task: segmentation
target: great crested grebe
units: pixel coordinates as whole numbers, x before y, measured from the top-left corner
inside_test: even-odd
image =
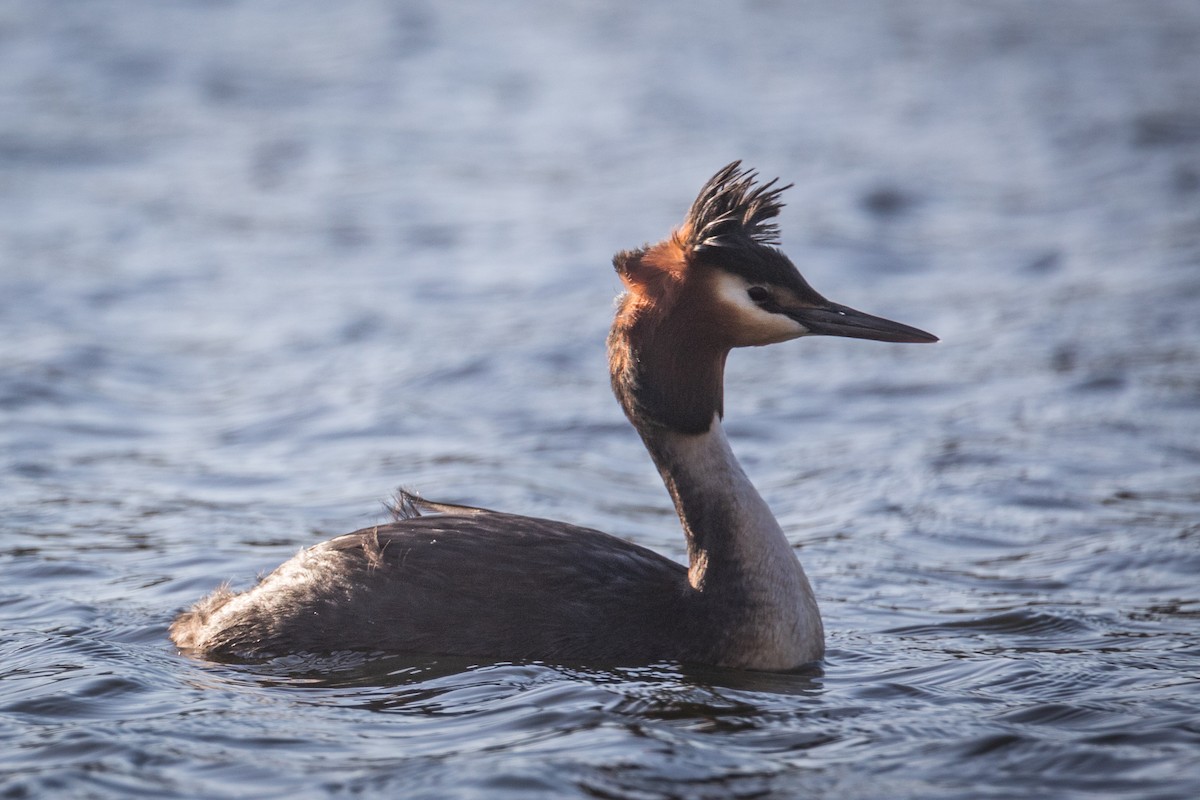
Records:
[[[613,263],[626,289],[608,339],[611,379],[617,399],[644,442],[674,502],[688,544],[688,568],[642,547],[598,531],[555,521],[424,501],[402,493],[396,521],[346,534],[304,550],[243,593],[220,589],[177,617],[169,632],[180,649],[208,656],[262,657],[292,653],[349,650],[463,655],[500,659],[627,664],[668,660],[762,670],[786,670],[823,658],[824,627],[812,589],[782,530],[736,460],[722,428],[725,359],[733,347],[765,345],[809,335],[831,335],[894,342],[937,342],[926,332],[830,302],[811,288],[788,258],[777,248],[781,186],[755,184],[756,174],[733,162],[707,181],[680,228],[659,244],[616,254]]]

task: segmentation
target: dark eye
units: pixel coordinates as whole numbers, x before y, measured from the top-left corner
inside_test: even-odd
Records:
[[[752,286],[747,290],[749,298],[756,303],[761,303],[767,301],[770,296],[769,292],[764,288],[760,286]]]

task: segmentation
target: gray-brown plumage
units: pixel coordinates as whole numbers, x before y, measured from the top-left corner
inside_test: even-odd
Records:
[[[218,592],[178,619],[171,632],[180,646],[213,653],[250,654],[329,650],[332,641],[341,649],[484,655],[499,659],[594,660],[594,631],[623,631],[605,660],[634,664],[679,656],[681,647],[689,649],[687,660],[706,661],[713,657],[678,628],[689,590],[685,568],[646,549],[598,531],[552,521],[486,511],[442,506],[436,514],[414,517],[348,534],[311,547],[258,584],[256,601],[230,609],[243,595]],[[210,636],[191,642],[187,633],[208,631],[212,621],[224,620]]]

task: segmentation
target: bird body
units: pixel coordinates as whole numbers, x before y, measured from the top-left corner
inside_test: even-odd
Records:
[[[608,340],[610,374],[615,395],[654,460],[677,509],[689,550],[686,567],[645,548],[595,530],[554,521],[401,497],[399,520],[328,540],[301,552],[244,593],[220,589],[177,617],[170,632],[179,648],[207,656],[268,656],[288,653],[358,650],[466,655],[500,659],[627,664],[668,660],[763,670],[786,670],[823,658],[824,630],[812,588],[784,533],[739,464],[722,429],[724,363],[731,348],[771,344],[815,333],[909,343],[937,341],[931,334],[829,302],[809,287],[789,259],[775,247],[780,191],[734,163],[717,173],[703,188],[680,229],[656,245],[619,253],[613,261],[626,289]]]

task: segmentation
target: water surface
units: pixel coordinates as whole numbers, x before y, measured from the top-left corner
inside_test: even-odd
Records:
[[[583,3],[177,2],[5,3],[0,12],[0,784],[6,797],[778,797],[1196,797],[1200,787],[1200,7],[1190,2],[960,4],[952,15],[921,2],[665,4],[618,10]],[[618,287],[610,255],[667,234],[707,176],[735,157],[794,183],[782,221],[785,250],[829,298],[939,333],[936,348],[818,339],[734,354],[728,375],[727,426],[736,449],[800,552],[823,606],[831,651],[819,669],[772,676],[662,664],[628,668],[390,656],[216,666],[178,655],[165,636],[171,616],[225,579],[242,588],[305,545],[386,518],[381,501],[394,489],[601,527],[679,558],[684,548],[663,487],[608,392],[602,344]]]

